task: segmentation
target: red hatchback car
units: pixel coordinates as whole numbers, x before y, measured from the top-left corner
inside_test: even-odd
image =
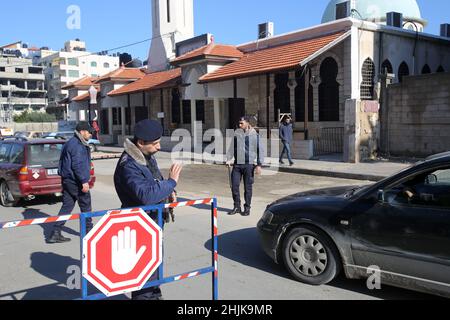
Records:
[[[53,141],[47,140],[29,140],[19,138],[13,139],[0,140],[0,204],[5,207],[11,207],[16,205],[21,199],[32,200],[37,196],[49,195],[62,196],[62,191],[61,177],[58,174],[58,168],[61,152],[65,142],[58,140]],[[94,166],[91,161],[91,175],[90,186],[93,187],[95,182]]]

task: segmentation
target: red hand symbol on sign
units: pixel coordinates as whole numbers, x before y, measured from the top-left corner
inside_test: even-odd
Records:
[[[145,245],[140,248],[138,253],[136,250],[136,230],[131,230],[128,226],[123,230],[119,231],[117,236],[112,237],[111,241],[112,245],[112,253],[111,257],[112,261],[112,268],[114,272],[120,275],[124,275],[129,273],[134,270],[134,269],[147,249]]]

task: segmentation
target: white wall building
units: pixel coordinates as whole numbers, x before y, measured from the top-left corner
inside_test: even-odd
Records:
[[[54,52],[43,52],[42,56],[39,62],[45,69],[46,81],[48,93],[48,101],[49,107],[58,107],[58,103],[62,101],[68,97],[68,91],[61,89],[66,85],[84,77],[98,77],[106,74],[118,68],[119,66],[119,57],[99,55],[91,53],[86,51],[85,43],[81,41],[66,41],[64,51]]]

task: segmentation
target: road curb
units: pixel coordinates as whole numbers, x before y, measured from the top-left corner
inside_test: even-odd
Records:
[[[388,176],[373,175],[365,174],[351,173],[334,171],[318,170],[301,168],[289,167],[285,167],[279,166],[279,172],[285,173],[289,173],[307,175],[326,177],[355,180],[378,182],[388,177]],[[201,159],[202,163],[206,164],[222,166],[225,165],[225,162],[209,162]],[[198,159],[190,158],[185,158],[181,160],[200,161]]]

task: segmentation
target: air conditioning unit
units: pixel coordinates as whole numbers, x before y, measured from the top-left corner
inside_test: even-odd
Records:
[[[398,12],[391,12],[387,13],[387,25],[390,26],[398,28],[403,28],[403,14]]]
[[[345,1],[347,2],[344,2],[336,4],[336,20],[343,19],[344,19],[350,16],[351,14],[351,5],[350,1]]]
[[[272,22],[265,22],[267,23],[259,24],[258,27],[258,39],[262,39],[269,38],[273,36],[274,36],[274,23]]]
[[[443,37],[450,38],[450,24],[441,24],[441,30],[440,34],[442,38]]]

